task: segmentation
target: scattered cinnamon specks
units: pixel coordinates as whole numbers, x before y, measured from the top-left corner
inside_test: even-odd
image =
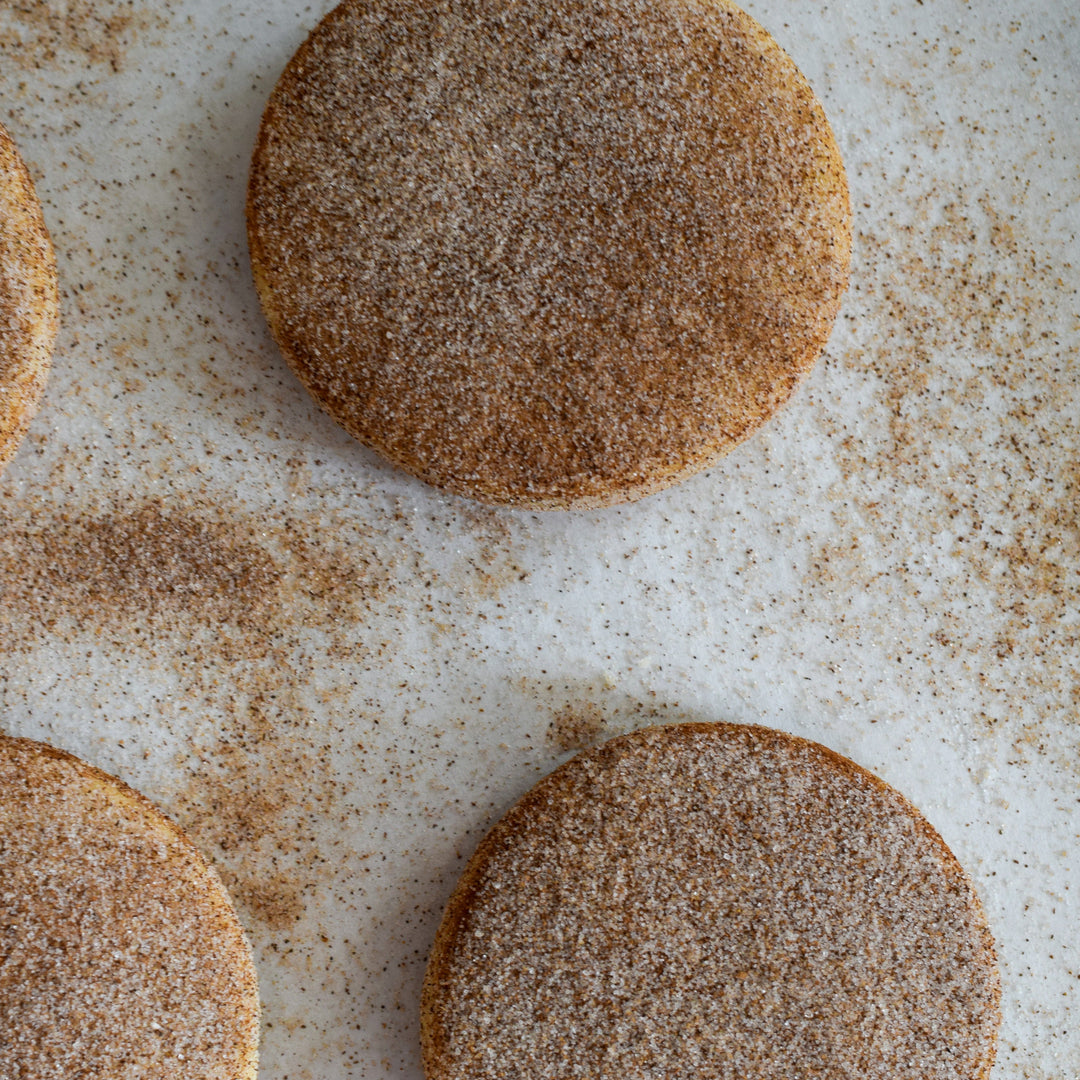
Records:
[[[90,625],[103,630],[117,623],[130,625],[136,617],[143,627],[157,628],[176,620],[250,627],[278,597],[284,574],[270,554],[255,544],[241,524],[206,520],[156,501],[98,515],[62,515],[56,521],[23,523],[0,531],[0,608],[7,623],[4,648],[9,650],[25,634],[83,631]]]
[[[127,508],[10,517],[0,527],[0,655],[37,655],[50,644],[109,641],[141,667],[176,685],[183,701],[221,718],[215,731],[198,728],[177,762],[178,776],[189,776],[167,795],[168,807],[217,866],[243,913],[278,930],[303,914],[305,894],[320,878],[323,858],[304,824],[308,815],[324,812],[334,790],[324,750],[324,726],[313,713],[310,684],[319,682],[299,641],[313,632],[332,650],[355,659],[367,648],[356,628],[368,610],[385,599],[391,558],[366,547],[356,528],[336,531],[274,513],[258,521],[236,508],[207,499],[148,500]]]
[[[601,740],[605,732],[607,719],[601,707],[592,701],[584,701],[575,705],[569,704],[557,711],[548,729],[548,740],[557,749],[565,752],[584,749],[594,745]]]
[[[287,929],[301,919],[315,886],[338,870],[311,837],[317,827],[311,819],[330,814],[336,792],[327,759],[304,730],[313,720],[301,698],[289,684],[288,675],[273,677],[271,667],[258,677],[241,674],[232,692],[237,703],[217,737],[193,747],[198,764],[189,768],[190,779],[170,797],[171,807],[198,845],[212,857],[240,910],[272,931]]]
[[[929,191],[907,201],[908,218],[885,231],[866,225],[856,239],[855,298],[863,308],[857,345],[829,364],[857,374],[872,397],[856,428],[838,433],[833,450],[844,481],[835,487],[830,534],[814,554],[812,582],[827,589],[867,594],[879,601],[838,631],[847,638],[886,640],[899,611],[923,624],[925,632],[896,655],[921,669],[920,679],[944,694],[970,691],[982,720],[993,725],[1019,715],[1018,703],[1030,702],[1036,717],[1068,725],[1080,700],[1080,629],[1072,615],[1080,602],[1080,436],[1075,423],[1080,367],[1062,335],[1080,319],[1080,298],[1075,273],[1020,230],[1017,208],[988,194],[941,196]]]
[[[125,64],[127,50],[141,37],[168,24],[163,6],[150,4],[143,0],[21,0],[7,7],[0,21],[0,52],[7,59],[31,71],[42,66],[79,64],[104,65],[118,71]]]
[[[152,499],[121,510],[118,505],[102,512],[58,512],[52,520],[13,517],[0,524],[0,652],[29,647],[52,635],[68,639],[88,631],[131,630],[130,647],[152,647],[156,636],[214,626],[224,637],[220,645],[246,651],[249,659],[286,627],[334,624],[338,620],[355,620],[384,589],[387,569],[360,545],[347,547],[324,536],[310,520],[301,523],[281,514],[261,521],[219,505],[178,499],[172,503]]]

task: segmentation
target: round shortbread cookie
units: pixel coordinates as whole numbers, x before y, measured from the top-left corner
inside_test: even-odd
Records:
[[[58,322],[58,288],[54,255],[32,179],[8,132],[0,124],[0,470],[14,454],[44,393]]]
[[[537,784],[480,843],[449,903],[429,961],[422,1002],[422,1053],[428,1080],[565,1080],[569,1077],[686,1080],[974,1080],[988,1076],[994,1058],[1000,995],[993,941],[970,881],[937,833],[902,795],[854,763],[814,743],[763,728],[722,724],[692,724],[636,731],[577,756]]]
[[[32,1080],[69,1080],[73,1077],[130,1080],[183,1077],[187,1080],[252,1080],[256,1076],[259,1012],[256,975],[249,945],[220,879],[187,838],[150,803],[121,782],[74,757],[37,742],[0,736],[0,1018],[0,1076]]]
[[[849,201],[844,168],[823,110],[801,73],[766,31],[728,0],[346,0],[323,20],[289,62],[266,107],[252,165],[246,210],[255,283],[272,333],[291,366],[329,414],[361,441],[431,484],[496,504],[544,509],[596,506],[639,498],[711,464],[751,433],[785,402],[823,349],[847,283],[851,238]]]

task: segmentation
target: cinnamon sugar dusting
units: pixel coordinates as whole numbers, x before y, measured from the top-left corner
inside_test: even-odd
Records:
[[[32,179],[8,131],[0,124],[0,470],[10,459],[24,434],[44,391],[58,320],[58,288],[54,254]]]
[[[133,509],[96,516],[75,514],[39,527],[4,531],[0,539],[0,602],[9,619],[25,620],[29,606],[34,605],[37,625],[51,630],[78,612],[78,627],[131,621],[135,609],[148,625],[172,618],[224,621],[239,627],[251,627],[276,597],[284,574],[266,551],[252,543],[244,530],[221,522],[210,522],[166,507],[162,502],[149,502]]]
[[[255,280],[272,330],[286,357],[329,413],[357,437],[423,479],[487,501],[537,507],[587,506],[639,497],[701,468],[745,438],[788,398],[825,343],[846,282],[850,235],[846,180],[823,110],[790,60],[758,25],[731,4],[582,0],[527,6],[484,0],[465,6],[421,3],[363,4],[348,0],[328,15],[289,64],[267,107],[251,173],[247,214]]]
[[[243,913],[273,931],[286,930],[301,919],[317,885],[339,869],[311,839],[310,819],[331,814],[337,790],[323,744],[304,731],[314,718],[287,678],[276,678],[267,671],[257,678],[241,674],[232,692],[248,703],[228,713],[223,731],[213,740],[196,748],[198,763],[187,781],[169,796],[174,813],[200,847],[214,857],[226,886]]]
[[[943,842],[903,797],[866,772],[822,747],[760,728],[695,724],[638,731],[580,755],[538,784],[481,843],[450,902],[427,970],[422,1015],[425,1072],[433,1080],[512,1076],[554,1080],[565,1076],[731,1078],[816,1075],[855,1080],[982,1080],[994,1059],[999,990],[993,944],[971,884]]]
[[[103,512],[59,512],[53,520],[8,518],[0,527],[0,651],[34,646],[46,634],[69,639],[89,629],[134,628],[133,647],[148,629],[157,633],[186,625],[216,625],[223,633],[220,645],[255,660],[269,648],[264,635],[268,620],[280,619],[282,625],[316,625],[358,615],[385,587],[385,568],[362,549],[319,537],[314,521],[296,522],[281,514],[260,522],[222,506],[178,499],[170,504],[153,499],[122,510],[114,507]]]
[[[311,662],[300,642],[315,634],[331,654],[360,660],[369,649],[355,628],[376,603],[385,602],[391,560],[365,547],[361,529],[295,521],[277,511],[258,520],[216,500],[176,498],[171,504],[151,500],[126,509],[12,516],[0,526],[0,654],[34,653],[44,646],[112,641],[115,664],[125,656],[176,689],[171,706],[162,701],[155,723],[168,722],[168,707],[219,717],[211,731],[199,724],[176,764],[178,781],[165,798],[170,810],[217,866],[243,914],[276,930],[292,924],[304,913],[305,899],[318,882],[335,870],[307,840],[309,816],[327,811],[337,790],[326,752],[327,735],[315,706],[326,703],[311,692]]]
[[[1061,329],[1075,324],[1080,305],[1074,269],[1018,226],[1017,209],[998,196],[910,192],[903,220],[895,220],[886,233],[864,228],[855,242],[855,298],[865,309],[855,344],[836,360],[838,375],[854,371],[873,395],[874,407],[862,413],[858,431],[838,432],[833,446],[845,481],[836,494],[830,540],[813,557],[812,583],[883,600],[837,628],[845,639],[890,641],[898,610],[925,626],[925,634],[889,651],[902,669],[917,668],[936,695],[971,695],[972,713],[988,725],[1007,724],[1021,715],[1062,728],[1080,705],[1080,633],[1073,616],[1080,601],[1080,488],[1076,354],[1062,343]],[[1076,757],[1067,752],[1062,759],[1074,770]]]

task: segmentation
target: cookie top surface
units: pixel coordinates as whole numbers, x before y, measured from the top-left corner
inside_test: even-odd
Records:
[[[347,0],[327,16],[293,57],[269,100],[253,159],[248,196],[248,227],[254,277],[269,325],[286,358],[325,409],[353,435],[427,482],[492,503],[541,508],[598,506],[643,496],[707,466],[752,432],[786,400],[824,347],[846,283],[850,250],[849,200],[843,167],[823,110],[795,65],[763,29],[727,0],[557,0],[543,5],[507,0]]]
[[[773,1080],[812,1076],[834,1080],[971,1080],[989,1075],[998,1023],[999,984],[992,940],[971,883],[937,833],[900,794],[858,766],[814,743],[758,727],[698,724],[640,730],[581,754],[533,787],[481,843],[451,898],[429,962],[422,1007],[423,1060],[429,1080],[630,1078]]]
[[[0,737],[0,1014],[3,1018],[0,1076],[39,1080],[77,1077],[134,1080],[182,1076],[194,1080],[242,1080],[255,1077],[259,1011],[256,978],[250,949],[219,878],[185,836],[141,796],[113,778],[70,755],[33,741]]]
[[[8,132],[0,125],[0,469],[12,457],[38,405],[45,386],[58,320],[58,290],[54,255],[32,180]]]

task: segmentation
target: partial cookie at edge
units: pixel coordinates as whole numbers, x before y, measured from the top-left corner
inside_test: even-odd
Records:
[[[32,179],[8,132],[0,124],[0,471],[14,454],[37,409],[45,387],[58,325],[58,288],[54,254]]]
[[[581,754],[538,783],[481,842],[450,900],[432,950],[423,992],[421,1023],[425,1070],[429,1080],[477,1080],[512,1075],[522,1080],[551,1080],[569,1075],[625,1080],[661,1075],[677,1080],[779,1080],[809,1074],[841,1080],[986,1080],[994,1059],[1001,990],[990,931],[971,882],[934,829],[904,797],[862,768],[819,745],[761,727],[693,724],[641,730]]]
[[[137,791],[71,755],[35,741],[0,736],[0,870],[4,883],[0,914],[4,961],[0,976],[0,1013],[5,1017],[0,1073],[58,1080],[78,1074],[121,1080],[149,1080],[176,1076],[177,1065],[190,1080],[255,1080],[259,1017],[257,980],[248,943],[221,880],[184,834]]]

